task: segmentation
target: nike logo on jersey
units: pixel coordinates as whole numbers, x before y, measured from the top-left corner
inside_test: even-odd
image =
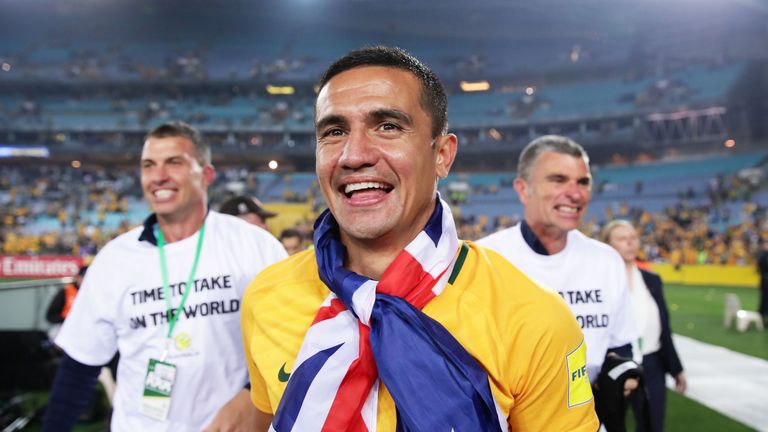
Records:
[[[289,379],[291,374],[285,371],[285,369],[286,363],[284,363],[278,373],[278,380],[281,382],[287,382]]]

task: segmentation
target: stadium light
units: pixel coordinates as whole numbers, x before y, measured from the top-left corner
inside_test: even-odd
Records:
[[[10,71],[12,67],[10,63],[5,62],[1,64],[3,65],[1,66],[3,71],[8,72]]]
[[[50,156],[50,152],[48,148],[44,146],[13,146],[0,144],[0,158],[15,158],[19,157],[42,158],[47,158]]]
[[[490,83],[485,80],[481,81],[474,82],[462,81],[460,82],[460,86],[461,90],[467,92],[488,91],[490,88]]]
[[[581,48],[579,45],[575,45],[572,49],[569,56],[572,63],[575,63],[579,61],[581,54]]]
[[[82,165],[80,161],[78,160],[73,160],[71,163],[72,168],[77,169],[79,169]]]
[[[295,90],[293,86],[279,86],[267,85],[266,90],[269,94],[276,95],[289,95],[294,94]]]
[[[735,147],[736,143],[734,139],[729,139],[724,142],[724,146],[727,148],[731,148]]]
[[[268,164],[269,169],[274,170],[276,170],[277,169],[279,165],[277,161],[275,160],[270,160]]]

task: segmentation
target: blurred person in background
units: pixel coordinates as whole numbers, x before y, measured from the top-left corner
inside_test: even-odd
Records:
[[[55,342],[65,353],[55,377],[43,423],[43,431],[71,431],[80,412],[92,397],[96,378],[102,365],[119,352],[118,381],[110,430],[117,432],[166,430],[179,431],[252,431],[258,414],[248,399],[248,383],[239,323],[240,300],[248,282],[265,267],[286,257],[285,251],[276,239],[266,231],[229,215],[224,215],[208,209],[208,188],[215,178],[209,147],[197,130],[180,121],[159,125],[147,134],[141,156],[140,175],[144,196],[153,212],[143,224],[109,242],[98,254],[90,265],[79,292]]]
[[[768,320],[768,237],[764,237],[761,242],[761,249],[758,255],[757,264],[760,280],[760,295],[759,312],[763,315],[764,320]]]
[[[603,230],[603,240],[618,251],[625,262],[635,322],[639,337],[635,347],[642,356],[642,364],[644,371],[645,387],[648,394],[649,403],[650,431],[659,432],[664,431],[664,424],[666,395],[665,376],[668,372],[675,379],[675,390],[681,394],[685,392],[687,387],[686,377],[680,360],[672,340],[668,309],[663,294],[663,282],[657,274],[637,267],[637,255],[640,246],[635,228],[631,223],[625,220],[615,220],[608,223]],[[632,405],[636,420],[641,415],[642,395],[638,394],[632,397]],[[637,422],[637,431],[643,431],[642,422]]]
[[[268,230],[267,219],[277,216],[277,213],[264,209],[262,204],[258,199],[247,196],[235,196],[224,202],[219,209],[220,213],[232,215],[236,216],[252,224]]]
[[[88,267],[87,265],[83,265],[74,277],[72,282],[68,284],[54,296],[50,303],[46,313],[46,319],[52,325],[48,333],[49,337],[53,340],[59,332],[62,324],[65,320],[70,311],[75,298],[82,283],[83,279]]]
[[[279,239],[289,256],[301,252],[304,248],[303,242],[303,238],[300,232],[294,229],[284,229],[281,233]]]

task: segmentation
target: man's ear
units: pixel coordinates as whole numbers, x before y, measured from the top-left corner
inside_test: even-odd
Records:
[[[436,151],[435,157],[436,159],[436,173],[438,178],[442,179],[447,177],[454,162],[457,152],[457,138],[455,134],[443,134],[435,138],[434,144]]]
[[[215,179],[216,175],[216,172],[214,166],[210,164],[208,164],[203,166],[203,177],[205,184],[206,188],[207,187],[212,184]]]
[[[527,203],[527,198],[530,192],[529,190],[530,186],[523,178],[517,177],[513,183],[514,188],[518,195],[521,203],[525,206]]]

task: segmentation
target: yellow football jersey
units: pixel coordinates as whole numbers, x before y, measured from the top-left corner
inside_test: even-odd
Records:
[[[513,431],[596,431],[599,425],[595,412],[591,390],[586,372],[586,351],[581,331],[568,307],[556,293],[540,288],[506,260],[494,252],[467,242],[464,246],[445,290],[424,308],[423,312],[443,325],[479,363],[488,374],[490,386],[497,404],[506,416]],[[251,379],[251,397],[257,408],[268,413],[275,413],[305,334],[321,305],[330,292],[319,278],[313,249],[293,256],[262,271],[250,284],[243,299],[242,324],[247,361]],[[396,426],[395,404],[382,384],[379,394],[377,431],[394,431]]]

